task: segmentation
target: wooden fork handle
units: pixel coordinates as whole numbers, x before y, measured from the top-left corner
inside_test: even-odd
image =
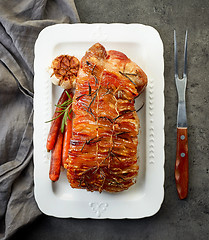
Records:
[[[188,143],[187,128],[177,128],[177,140],[176,155],[175,174],[175,178],[177,190],[178,194],[180,199],[184,199],[187,197],[188,191],[188,182],[189,178],[188,169]]]

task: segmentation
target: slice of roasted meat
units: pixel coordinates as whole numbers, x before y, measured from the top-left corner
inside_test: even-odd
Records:
[[[97,43],[90,48],[82,59],[80,68],[76,82],[76,88],[73,103],[73,109],[75,116],[73,120],[73,134],[70,146],[69,157],[65,166],[67,170],[67,176],[70,183],[73,188],[83,188],[92,191],[99,191],[118,192],[127,189],[135,183],[139,167],[137,163],[137,150],[138,140],[137,136],[139,129],[139,120],[134,105],[134,100],[144,89],[147,84],[147,77],[140,67],[130,60],[127,56],[120,52],[116,51],[111,51],[107,52],[101,44]]]

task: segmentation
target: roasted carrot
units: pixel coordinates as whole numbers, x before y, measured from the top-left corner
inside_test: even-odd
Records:
[[[64,167],[65,162],[68,157],[68,153],[70,145],[70,141],[72,136],[72,120],[73,114],[72,109],[72,105],[71,105],[68,110],[68,116],[66,122],[64,136],[63,144],[62,159],[62,164]],[[73,94],[71,93],[70,92],[70,97],[73,98]]]
[[[52,150],[54,147],[60,128],[63,116],[63,114],[61,115],[60,111],[62,110],[59,106],[65,102],[67,100],[68,96],[66,92],[66,91],[70,91],[68,90],[64,90],[57,104],[57,106],[55,110],[55,112],[53,116],[51,125],[50,130],[48,135],[46,147],[48,151]]]
[[[62,160],[62,156],[63,142],[63,138],[64,134],[59,130],[58,136],[55,145],[54,149],[52,151],[51,156],[50,169],[49,174],[49,178],[53,181],[57,181],[59,179],[60,171]]]

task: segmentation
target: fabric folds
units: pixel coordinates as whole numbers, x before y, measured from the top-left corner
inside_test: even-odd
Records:
[[[47,26],[59,23],[78,23],[79,19],[74,2],[73,0],[21,0],[17,1],[7,0],[0,1],[0,239],[7,239],[13,235],[18,229],[31,221],[41,214],[34,199],[33,186],[33,84],[34,73],[33,69],[34,53],[34,45],[40,31]]]

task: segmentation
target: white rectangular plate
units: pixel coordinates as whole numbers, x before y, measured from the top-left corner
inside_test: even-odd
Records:
[[[125,218],[140,218],[150,216],[154,214],[159,210],[163,200],[164,194],[164,79],[164,75],[163,44],[157,31],[153,27],[137,24],[63,24],[47,27],[41,32],[35,44],[35,57],[34,68],[35,72],[34,85],[34,166],[35,198],[40,209],[43,213],[57,217],[94,218],[112,218],[116,219]],[[88,48],[97,42],[103,44],[107,51],[111,49],[120,51],[127,55],[131,60],[135,62],[144,70],[148,77],[148,85],[145,91],[136,101],[136,108],[145,101],[145,105],[139,113],[141,128],[140,127],[138,154],[139,154],[139,165],[140,169],[136,184],[129,189],[121,193],[93,192],[88,192],[85,190],[72,189],[67,180],[66,171],[62,170],[60,178],[57,182],[52,183],[49,178],[50,154],[46,150],[46,141],[50,125],[44,122],[52,118],[54,107],[60,95],[63,90],[59,87],[51,84],[50,77],[48,70],[53,59],[59,55],[64,54],[74,55],[80,60]]]

